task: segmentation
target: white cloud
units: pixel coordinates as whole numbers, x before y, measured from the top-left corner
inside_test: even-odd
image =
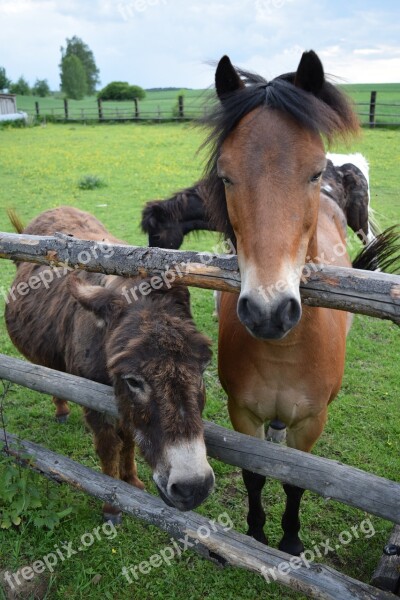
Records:
[[[74,35],[81,37],[93,50],[103,84],[115,79],[126,80],[144,86],[206,87],[213,82],[213,70],[204,64],[208,59],[218,59],[227,52],[236,64],[258,72],[269,78],[296,68],[303,49],[313,48],[321,55],[326,71],[344,78],[351,82],[368,81],[373,82],[398,80],[400,49],[398,30],[400,19],[400,3],[389,0],[380,8],[371,0],[338,0],[334,3],[324,0],[217,0],[213,1],[183,0],[0,0],[0,15],[2,30],[0,45],[1,66],[5,66],[9,77],[15,80],[22,74],[32,83],[38,77],[47,77],[52,87],[57,88],[59,83],[58,64],[60,60],[60,46],[65,44],[65,39]]]

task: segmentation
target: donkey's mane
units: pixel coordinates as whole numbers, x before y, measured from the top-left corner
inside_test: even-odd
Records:
[[[277,109],[289,114],[301,125],[307,129],[322,135],[330,142],[337,137],[345,138],[357,132],[359,127],[357,118],[347,97],[331,83],[325,80],[317,96],[294,85],[296,72],[281,75],[269,82],[259,75],[236,68],[244,86],[235,91],[223,95],[222,102],[216,103],[209,115],[204,118],[201,123],[211,127],[211,131],[203,146],[211,145],[211,153],[205,171],[205,177],[207,181],[207,209],[216,230],[221,231],[234,242],[235,237],[227,215],[224,187],[217,174],[217,162],[222,145],[238,124],[245,116],[258,107]]]

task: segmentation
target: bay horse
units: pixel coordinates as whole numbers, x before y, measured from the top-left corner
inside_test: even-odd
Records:
[[[103,473],[123,480],[139,488],[144,487],[137,474],[134,453],[136,443],[153,472],[153,478],[164,502],[181,510],[189,510],[199,505],[211,492],[214,482],[214,474],[207,461],[201,416],[205,401],[203,372],[211,357],[210,341],[195,328],[190,309],[189,292],[185,286],[162,287],[162,281],[135,279],[21,262],[8,299],[5,314],[7,329],[14,344],[27,359],[37,364],[87,378],[114,387],[119,418],[114,419],[95,410],[84,408],[85,421],[94,434],[94,442]],[[124,243],[111,235],[93,215],[71,207],[66,206],[42,212],[22,232],[33,235],[50,235],[61,232],[85,239],[98,241],[100,250],[103,243]],[[103,508],[104,519],[119,523],[120,510],[107,502]],[[68,403],[55,397],[56,417],[63,421],[69,413]],[[133,301],[128,289],[144,281],[151,289]],[[23,227],[14,220],[14,225],[21,234]]]
[[[221,59],[216,70],[215,81],[218,102],[205,121],[212,131],[204,144],[211,144],[211,153],[205,175],[207,179],[207,211],[216,230],[223,232],[236,246],[241,279],[241,294],[222,293],[220,310],[218,363],[220,381],[227,394],[230,418],[234,428],[239,432],[264,439],[264,423],[277,420],[287,426],[287,445],[309,453],[323,431],[329,404],[339,392],[344,371],[346,338],[352,318],[345,312],[325,308],[302,306],[299,287],[304,264],[309,261],[331,263],[344,267],[352,266],[346,251],[346,219],[339,206],[321,191],[321,179],[327,163],[323,139],[346,138],[357,133],[359,128],[356,116],[344,94],[325,79],[322,63],[314,51],[304,52],[296,72],[284,74],[269,82],[257,75],[236,69],[226,55]],[[282,520],[283,535],[279,545],[280,550],[297,555],[305,549],[300,538],[299,508],[304,489],[285,483],[286,505]],[[263,543],[268,543],[264,532],[265,516],[261,501],[261,494],[266,477],[243,470],[243,477],[249,500],[248,534]]]
[[[216,230],[207,212],[207,193],[206,182],[202,180],[192,186],[181,190],[166,200],[152,200],[146,203],[142,211],[141,228],[148,236],[148,246],[153,247],[176,249],[181,247],[185,236],[193,231],[206,230]],[[359,237],[364,245],[374,240],[378,230],[372,218],[372,211],[370,205],[368,166],[366,159],[359,153],[349,155],[327,153],[327,165],[322,175],[321,186],[321,192],[327,195],[342,208],[349,226]]]

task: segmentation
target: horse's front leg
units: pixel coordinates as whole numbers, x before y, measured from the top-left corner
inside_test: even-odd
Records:
[[[263,509],[261,497],[262,491],[266,481],[266,477],[244,469],[242,471],[243,480],[248,494],[248,513],[247,517],[248,529],[247,534],[263,544],[268,544],[268,540],[264,533],[263,529],[266,519],[265,513]],[[264,425],[257,419],[246,409],[240,408],[229,399],[228,404],[229,412],[232,424],[236,431],[264,440]]]
[[[301,526],[299,516],[301,499],[305,490],[296,486],[288,484],[282,484],[286,495],[286,507],[282,519],[283,536],[279,544],[279,549],[290,554],[297,555],[304,551],[304,546],[299,536]],[[287,430],[287,446],[310,453],[313,446],[323,431],[326,422],[327,412],[325,407],[318,415],[306,418]]]

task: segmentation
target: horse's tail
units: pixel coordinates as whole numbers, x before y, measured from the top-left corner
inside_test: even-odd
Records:
[[[7,211],[8,216],[13,227],[16,232],[20,234],[24,231],[25,227],[22,222],[20,218],[17,214],[15,210],[13,209],[8,208]]]
[[[383,271],[389,273],[400,274],[400,225],[394,225],[379,233],[374,240],[365,247],[357,256],[352,263],[353,268],[374,271]]]

